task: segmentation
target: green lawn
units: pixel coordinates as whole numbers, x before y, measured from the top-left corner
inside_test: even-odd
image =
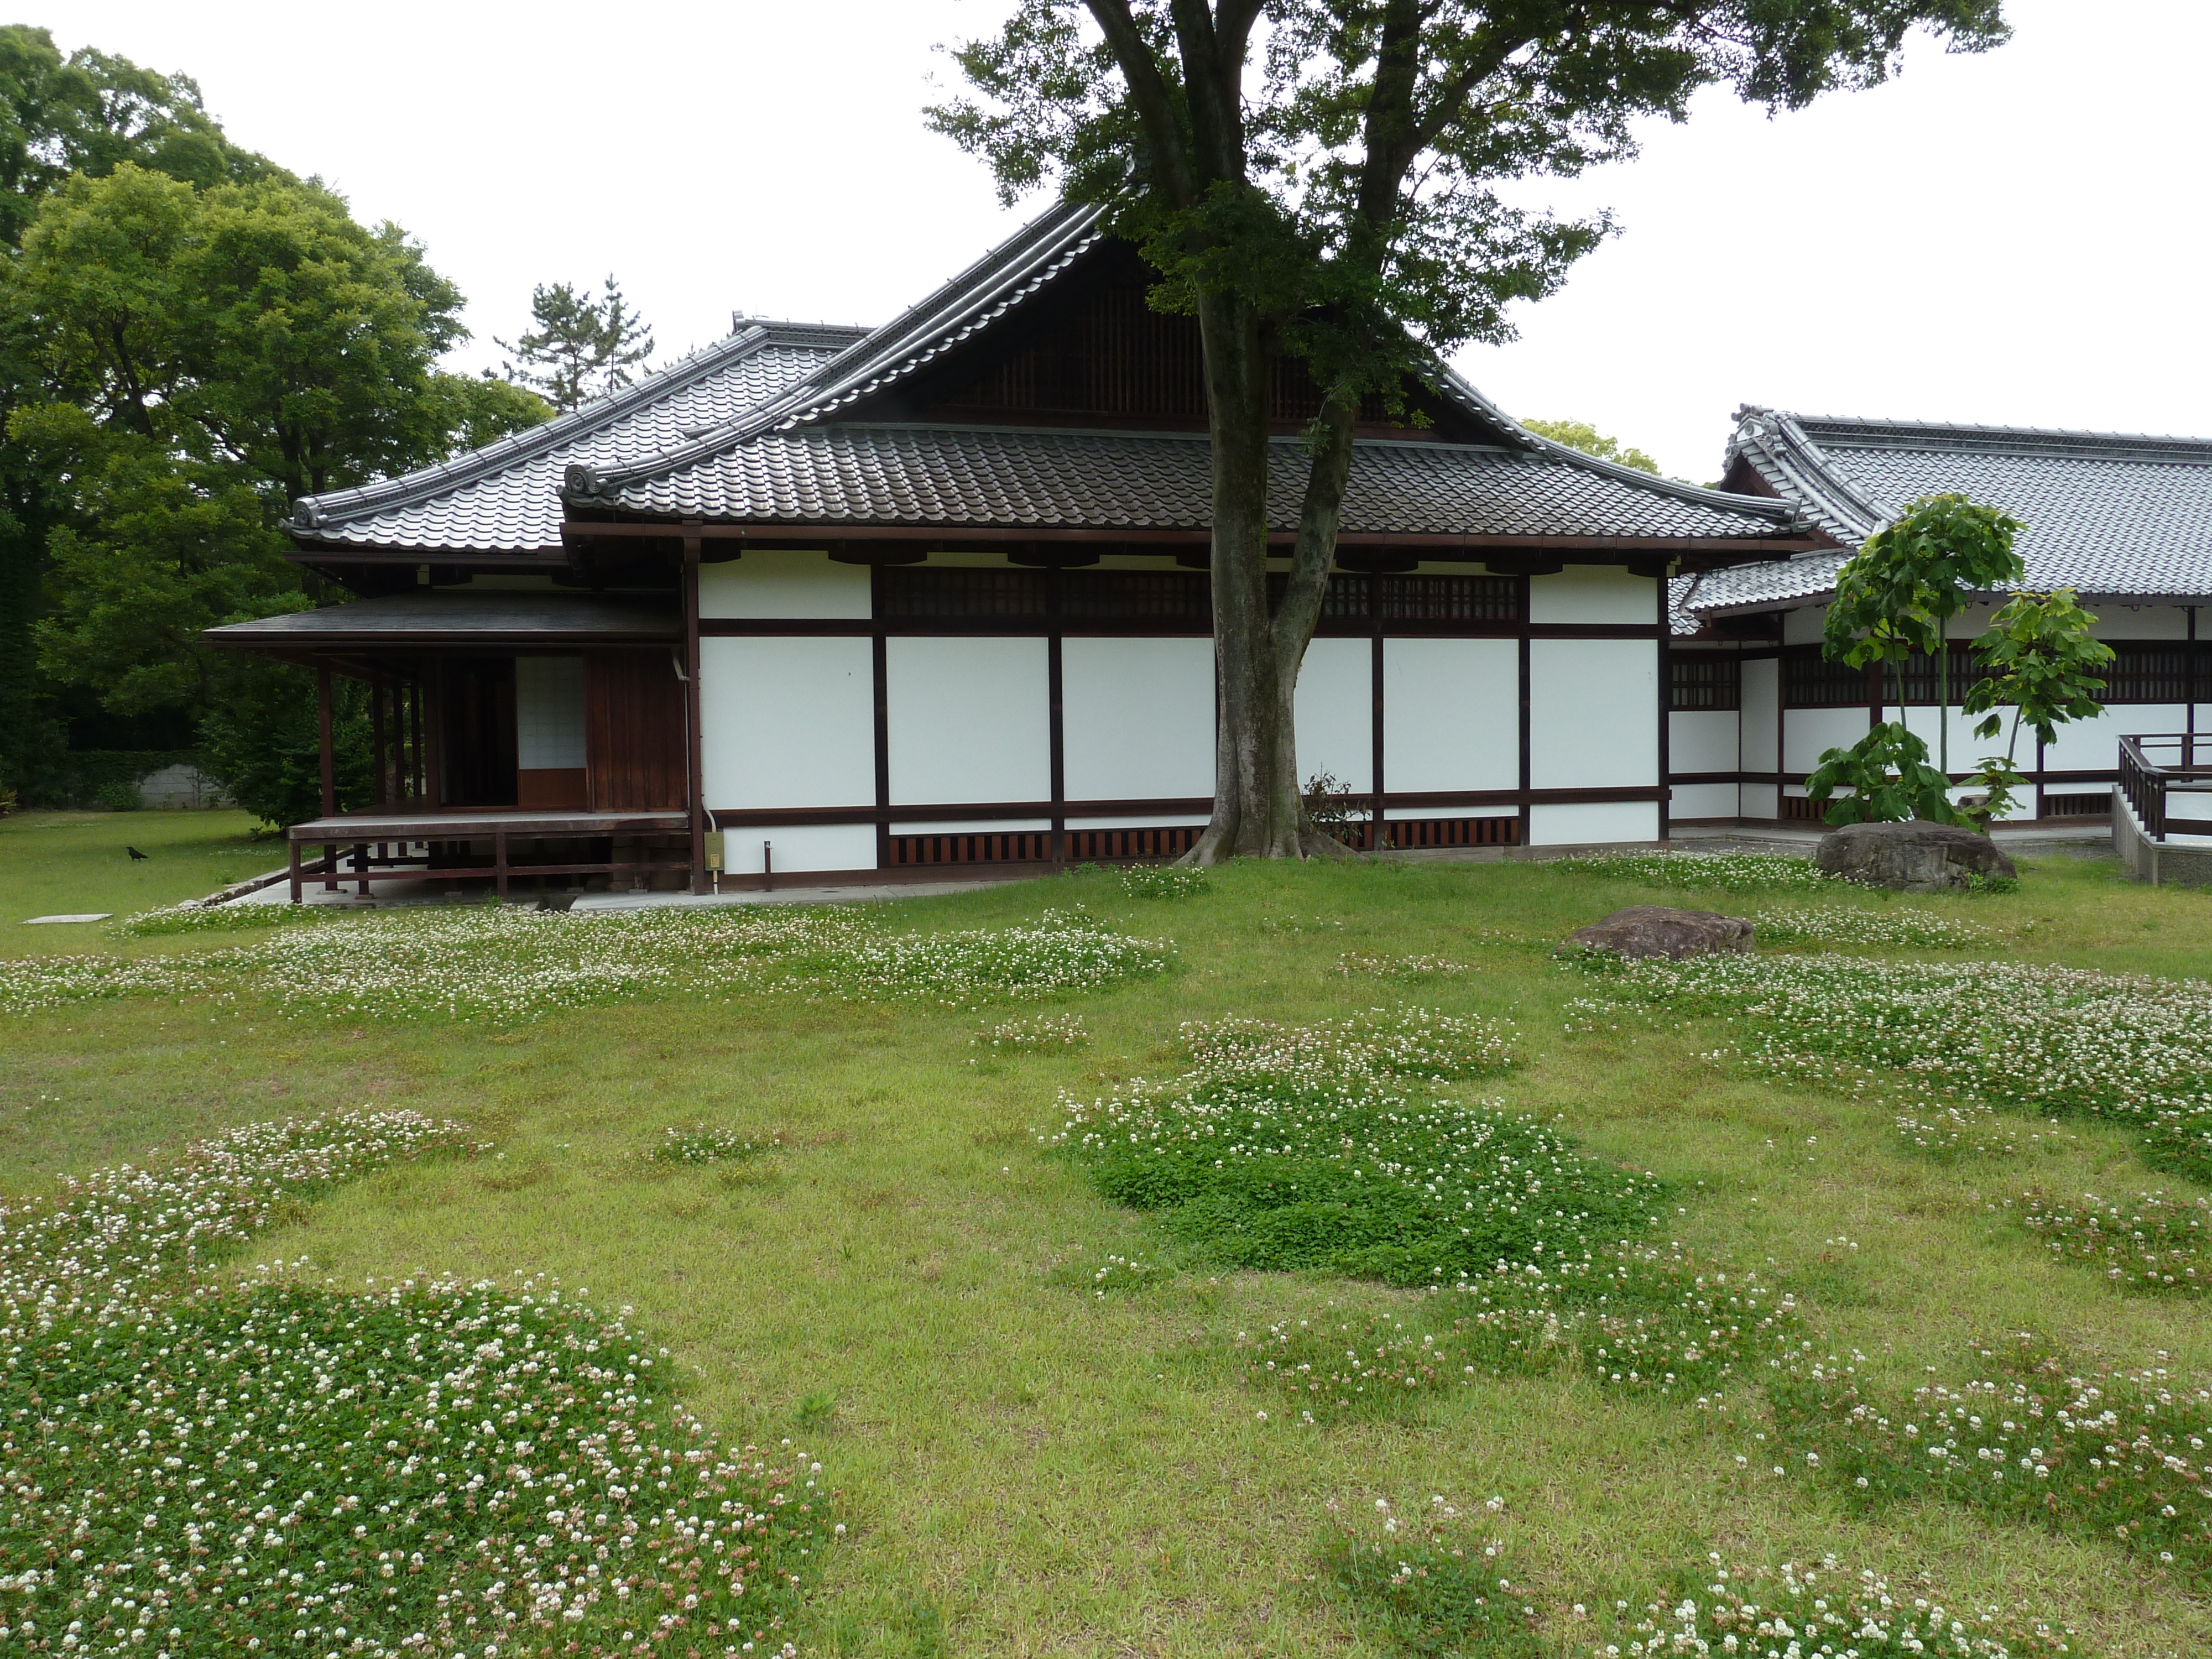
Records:
[[[1953,1364],[1964,1342],[2031,1328],[2100,1364],[2212,1376],[2212,1311],[2191,1301],[2129,1299],[2028,1243],[1996,1205],[2027,1187],[2121,1195],[2180,1183],[2149,1176],[2123,1132],[2080,1122],[2024,1160],[1938,1165],[1901,1151],[1886,1104],[1772,1086],[1706,1060],[1713,1029],[1564,1030],[1565,1005],[1590,986],[1543,945],[1620,904],[1665,901],[1646,888],[1512,864],[1228,868],[1191,900],[1139,902],[1101,876],[902,902],[895,920],[911,927],[1009,926],[1079,896],[1113,926],[1175,944],[1170,976],[1045,1006],[1082,1014],[1094,1042],[1075,1053],[979,1058],[978,1030],[1012,1013],[767,999],[727,1005],[665,994],[503,1030],[290,1018],[270,1005],[125,1000],[0,1018],[0,1194],[44,1190],[54,1175],[143,1158],[225,1127],[289,1115],[402,1105],[468,1121],[500,1148],[477,1162],[400,1167],[326,1199],[252,1254],[309,1258],[343,1285],[421,1269],[471,1276],[543,1271],[635,1317],[672,1352],[692,1407],[735,1439],[805,1438],[835,1483],[848,1535],[833,1554],[805,1651],[857,1655],[1366,1655],[1400,1651],[1315,1585],[1331,1516],[1503,1498],[1495,1519],[1552,1654],[1602,1651],[1599,1610],[1648,1602],[1713,1549],[1748,1563],[1842,1557],[1967,1604],[2021,1602],[2080,1626],[2094,1652],[2178,1655],[2212,1650],[2212,1615],[2190,1586],[2129,1554],[1936,1504],[1856,1510],[1816,1480],[1775,1476],[1750,1389],[1730,1415],[1604,1392],[1571,1372],[1480,1384],[1372,1421],[1301,1428],[1235,1362],[1235,1338],[1285,1316],[1356,1318],[1412,1305],[1409,1293],[1322,1276],[1211,1272],[1143,1216],[1104,1204],[1073,1164],[1036,1147],[1062,1089],[1089,1097],[1133,1076],[1168,1073],[1178,1023],[1236,1013],[1298,1023],[1402,1003],[1516,1022],[1525,1068],[1464,1090],[1560,1122],[1588,1151],[1674,1183],[1673,1237],[1698,1253],[1789,1277],[1816,1342],[1901,1387]],[[204,948],[13,926],[45,910],[144,908],[276,862],[245,843],[242,814],[33,815],[0,823],[9,951]],[[2016,894],[1920,903],[2004,931],[1986,953],[2166,976],[2212,972],[2212,897],[2125,884],[2107,860],[2034,861]],[[641,1157],[667,1126],[705,1122],[781,1135],[781,1148],[740,1164],[677,1168]],[[1115,1252],[1180,1264],[1163,1282],[1127,1296],[1092,1297],[1087,1267]],[[1450,958],[1472,972],[1401,980],[1337,971],[1345,953]],[[1736,912],[1804,901],[1700,895],[1676,902]]]
[[[125,915],[203,896],[228,882],[276,867],[286,856],[282,842],[252,840],[253,817],[245,811],[207,810],[120,812],[37,811],[0,817],[0,955],[80,949],[96,937],[96,928],[64,925],[30,930],[20,925],[32,915],[107,911]],[[131,860],[125,848],[135,847],[147,857]]]

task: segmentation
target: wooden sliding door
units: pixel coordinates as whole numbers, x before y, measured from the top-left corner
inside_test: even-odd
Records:
[[[637,650],[615,649],[590,653],[586,659],[586,762],[592,810],[681,810],[686,804],[685,702],[673,653],[665,647]]]

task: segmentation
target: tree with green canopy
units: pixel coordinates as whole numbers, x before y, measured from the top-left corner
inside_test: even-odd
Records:
[[[1449,353],[1468,342],[1509,337],[1508,304],[1547,295],[1613,228],[1607,216],[1567,221],[1513,204],[1507,186],[1633,155],[1639,118],[1686,119],[1693,93],[1717,83],[1771,109],[1799,108],[1828,90],[1874,85],[1895,71],[1909,34],[1923,27],[1955,51],[1979,51],[2007,38],[2000,0],[1019,0],[998,33],[960,43],[952,53],[971,90],[931,110],[931,125],[988,162],[1006,201],[1041,187],[1102,207],[1109,227],[1134,242],[1158,275],[1152,303],[1198,319],[1210,415],[1212,592],[1219,717],[1213,817],[1190,860],[1334,853],[1307,818],[1300,797],[1293,718],[1295,684],[1327,587],[1363,397],[1404,406],[1409,385],[1435,381]],[[1286,589],[1272,609],[1267,591],[1268,392],[1276,361],[1302,358],[1323,394],[1306,437],[1304,485]]]
[[[535,287],[531,301],[535,331],[523,333],[515,343],[495,342],[520,361],[503,366],[507,380],[540,393],[559,410],[573,410],[588,398],[609,393],[631,382],[630,370],[645,362],[655,347],[650,328],[629,307],[611,273],[599,300],[564,283]]]
[[[1658,476],[1662,471],[1655,459],[1639,449],[1625,445],[1613,437],[1600,433],[1592,423],[1572,420],[1550,420],[1523,418],[1519,423],[1528,431],[1580,452]]]
[[[39,204],[3,290],[9,314],[26,332],[39,400],[19,398],[8,431],[57,506],[46,542],[52,611],[35,624],[41,669],[58,684],[87,689],[111,715],[173,717],[196,731],[222,705],[283,701],[265,681],[282,683],[295,704],[309,696],[301,672],[212,653],[198,641],[202,629],[313,604],[282,527],[292,499],[405,470],[546,416],[544,401],[505,383],[441,371],[437,358],[462,337],[459,295],[396,226],[362,227],[338,197],[314,182],[266,178],[198,187],[125,161],[100,177],[73,173]],[[258,720],[230,726],[241,743],[275,728]]]
[[[42,27],[0,25],[0,244],[15,249],[42,200],[73,174],[100,177],[126,162],[201,186],[290,177],[263,157],[232,144],[204,107],[198,88],[189,78],[144,70],[125,58],[88,47],[64,55]],[[67,738],[52,708],[56,687],[38,672],[32,625],[44,611],[47,541],[59,511],[43,474],[22,446],[0,443],[0,787],[33,787],[52,775]],[[0,428],[20,404],[46,396],[33,357],[38,342],[27,319],[0,305]]]

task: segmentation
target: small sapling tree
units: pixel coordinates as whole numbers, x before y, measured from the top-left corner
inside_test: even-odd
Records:
[[[1948,727],[1950,697],[1947,628],[1973,595],[2021,580],[2025,568],[2013,544],[2024,525],[2000,509],[1975,502],[1962,495],[1934,495],[1917,501],[1867,542],[1840,571],[1824,626],[1824,653],[1855,667],[1879,662],[1893,669],[1900,720],[1877,724],[1853,748],[1826,750],[1808,782],[1808,796],[1819,802],[1844,786],[1855,792],[1829,808],[1830,823],[1923,818],[1971,826],[1973,821],[1949,802]],[[1930,766],[1926,743],[1911,732],[1905,717],[1904,664],[1916,650],[1931,657],[1937,668],[1940,763]]]
[[[1985,675],[1967,690],[1963,707],[1966,714],[1986,715],[1974,729],[1978,737],[1987,740],[2005,726],[2004,709],[2013,711],[2006,752],[1982,759],[1976,779],[1989,792],[1983,815],[1994,819],[2012,804],[2014,789],[2027,786],[2016,769],[2016,744],[2023,723],[2046,745],[2053,742],[2058,724],[2096,716],[2104,711],[2095,695],[2106,687],[2099,671],[2115,659],[2113,649],[2090,635],[2098,617],[2081,609],[2072,589],[2058,589],[2047,594],[2016,593],[1996,614],[1972,647]]]

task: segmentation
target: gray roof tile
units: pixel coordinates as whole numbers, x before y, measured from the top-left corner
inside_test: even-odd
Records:
[[[2018,543],[2030,590],[2070,586],[2087,596],[2185,600],[2212,597],[2212,440],[1811,416],[1748,406],[1741,411],[1730,450],[1846,549],[1735,568],[1701,577],[1688,603],[1701,613],[1797,603],[1826,595],[1850,552],[1911,501],[1927,494],[1957,492],[2006,509],[2027,525]]]
[[[753,321],[729,337],[582,408],[440,465],[349,490],[304,498],[295,503],[292,532],[302,544],[505,552],[559,547],[563,510],[558,490],[565,467],[575,463],[620,465],[676,447],[695,433],[724,425],[833,358],[864,331],[826,325]]]
[[[669,472],[647,473],[594,500],[620,511],[712,521],[1052,528],[1202,529],[1211,521],[1208,439],[1204,434],[911,425],[805,426],[762,433]],[[1581,465],[1581,457],[1420,441],[1365,441],[1358,443],[1342,519],[1346,533],[1599,537],[1764,538],[1778,534],[1781,507],[1670,485],[1638,471]],[[1269,520],[1279,530],[1295,527],[1306,465],[1297,441],[1279,439],[1273,445]]]

